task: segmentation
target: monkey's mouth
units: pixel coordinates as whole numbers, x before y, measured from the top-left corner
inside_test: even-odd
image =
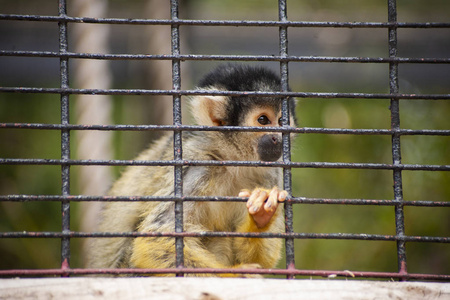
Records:
[[[259,158],[263,161],[274,161],[278,160],[281,156],[282,152],[282,143],[281,138],[279,135],[271,134],[266,134],[261,137],[258,143],[258,152]]]

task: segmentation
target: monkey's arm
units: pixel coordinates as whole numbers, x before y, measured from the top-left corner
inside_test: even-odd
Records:
[[[256,189],[251,193],[245,190],[238,195],[242,197],[249,197],[247,204],[248,212],[243,221],[237,229],[237,232],[270,232],[277,233],[282,232],[283,226],[283,209],[278,207],[278,202],[284,201],[287,196],[287,191],[279,191],[276,186],[270,191],[263,189]],[[236,250],[236,256],[238,261],[244,264],[249,263],[256,263],[265,268],[272,268],[280,258],[281,240],[274,238],[236,238],[234,241],[234,247]]]

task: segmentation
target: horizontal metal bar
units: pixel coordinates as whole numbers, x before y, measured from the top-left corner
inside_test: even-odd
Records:
[[[35,201],[39,202],[48,201],[92,202],[98,202],[102,201],[109,202],[126,202],[149,201],[181,201],[204,202],[208,201],[231,202],[246,202],[248,198],[238,197],[212,196],[185,196],[181,197],[169,196],[97,196],[75,195],[66,196],[58,195],[0,195],[0,201],[17,202],[30,202]],[[415,200],[407,201],[375,199],[337,199],[319,198],[297,197],[291,197],[288,201],[294,204],[306,204],[359,205],[394,206],[398,205],[409,206],[432,207],[450,207],[450,201],[435,201]]]
[[[181,237],[185,238],[192,237],[224,237],[267,238],[279,238],[284,239],[288,238],[299,239],[354,240],[377,241],[394,241],[415,242],[450,243],[450,237],[416,236],[411,236],[367,234],[337,233],[280,233],[258,232],[168,232],[78,232],[74,231],[66,232],[32,232],[23,231],[19,232],[0,232],[0,238],[90,238],[109,238],[128,237],[132,238],[143,237]]]
[[[205,60],[212,61],[216,60],[220,61],[224,60],[229,61],[278,61],[301,62],[315,62],[338,63],[390,63],[394,62],[399,63],[422,64],[443,64],[450,63],[450,58],[420,58],[398,57],[389,58],[379,57],[337,57],[315,56],[286,56],[264,55],[195,55],[191,54],[185,55],[159,55],[137,54],[110,54],[88,53],[73,53],[69,52],[63,53],[47,51],[24,51],[0,50],[0,56],[29,57],[60,58],[90,59],[107,60],[168,60],[179,59],[182,61],[201,61]]]
[[[450,275],[411,273],[379,272],[340,270],[311,270],[289,269],[244,269],[226,268],[222,269],[202,268],[187,268],[165,269],[105,269],[70,268],[66,269],[22,269],[0,270],[0,277],[24,277],[47,276],[76,275],[122,275],[126,274],[131,275],[171,274],[179,273],[190,274],[250,274],[273,275],[286,275],[303,276],[312,277],[310,276],[329,278],[335,277],[356,278],[372,278],[395,279],[422,280],[445,281],[450,281]]]
[[[299,128],[289,127],[260,127],[238,126],[219,126],[175,125],[94,125],[72,124],[58,124],[36,123],[0,123],[0,128],[11,129],[27,129],[50,130],[63,130],[61,129],[76,130],[121,131],[211,131],[239,131],[262,132],[287,132],[299,134],[338,134],[361,135],[421,135],[450,136],[450,130],[430,130],[426,129],[422,130],[404,129],[357,129],[335,128],[321,128],[303,127]]]
[[[346,205],[367,205],[390,206],[394,206],[398,205],[409,206],[432,207],[450,207],[450,201],[436,201],[414,200],[388,200],[366,199],[329,199],[319,198],[297,197],[293,197],[290,201],[297,204],[331,204],[335,205],[339,204]]]
[[[59,16],[27,15],[13,14],[0,14],[0,20],[34,21],[55,22],[82,23],[111,24],[146,25],[163,25],[216,26],[271,27],[324,27],[347,28],[450,28],[450,22],[331,22],[309,21],[260,21],[238,20],[190,20],[178,19],[174,20],[164,19],[143,19],[121,18],[99,18],[81,17]]]
[[[250,97],[265,96],[311,98],[319,98],[332,99],[336,98],[361,99],[394,99],[421,100],[446,100],[450,99],[450,94],[423,94],[383,93],[337,93],[315,92],[272,92],[238,91],[222,91],[200,90],[159,90],[137,89],[85,89],[63,88],[19,87],[0,87],[0,92],[11,93],[61,94],[88,95],[167,95],[172,96],[176,95],[185,96],[205,95],[226,96],[246,96]]]
[[[278,161],[274,162],[252,161],[216,161],[176,160],[159,161],[129,160],[73,160],[51,159],[36,159],[14,158],[0,158],[0,165],[84,165],[88,166],[92,165],[115,166],[232,166],[241,167],[245,166],[252,167],[269,167],[292,168],[318,168],[341,169],[366,169],[389,170],[433,171],[450,171],[450,165],[431,165],[409,164],[394,164],[372,163],[350,163],[328,162],[284,162]]]

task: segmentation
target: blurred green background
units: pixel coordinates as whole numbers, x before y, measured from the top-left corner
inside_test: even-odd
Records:
[[[340,240],[295,240],[296,267],[300,269],[314,269],[397,272],[396,244],[391,242]],[[389,93],[388,64],[289,63],[290,83],[293,92],[346,92]],[[324,198],[393,199],[392,171],[383,170],[312,169],[293,169],[294,196]],[[295,232],[318,233],[342,233],[395,234],[394,208],[387,206],[301,205],[294,207]],[[387,29],[303,28],[289,28],[289,55],[388,57]],[[390,136],[300,134],[293,145],[293,162],[353,162],[392,163]],[[266,28],[181,26],[182,54],[222,54],[269,55],[278,53],[278,28]],[[389,100],[369,99],[299,99],[298,116],[300,127],[354,128],[381,129],[390,128]],[[288,18],[294,21],[387,21],[387,1],[357,1],[305,0],[288,2]],[[189,19],[278,20],[277,1],[210,1],[192,0],[182,2],[180,17]],[[44,166],[0,165],[0,195],[57,195],[61,193],[60,166]],[[0,239],[0,269],[60,268],[60,241],[56,239]],[[0,202],[0,231],[61,231],[60,203],[54,202]],[[59,95],[0,93],[0,123],[45,123],[56,124],[60,122]],[[59,87],[59,60],[51,58],[0,57],[0,86]],[[60,132],[49,130],[0,129],[0,158],[60,158]],[[0,50],[15,50],[58,51],[58,23],[0,20]],[[400,93],[450,94],[450,65],[400,64],[399,69]],[[399,57],[447,57],[450,52],[450,29],[398,29]],[[401,100],[401,128],[414,129],[450,129],[450,102],[446,100]],[[450,138],[445,136],[402,136],[401,141],[402,163],[450,165]],[[404,200],[450,201],[450,172],[403,171]],[[450,274],[450,253],[448,244],[428,243],[407,243],[408,272]],[[407,207],[405,211],[406,235],[450,236],[450,208]],[[150,61],[109,61],[113,88],[165,89],[169,86],[151,86],[156,66]],[[112,124],[158,124],[151,96],[113,96]],[[450,18],[450,2],[443,0],[422,1],[398,0],[398,21],[403,22],[448,22]],[[110,27],[112,32],[109,43],[110,53],[149,53],[147,42],[152,42],[152,37],[147,35],[145,26],[115,25],[95,25]],[[151,132],[113,132],[114,159],[131,159],[158,135]],[[108,1],[107,17],[130,18],[147,18],[154,1]],[[57,4],[53,2],[8,1],[0,0],[1,13],[57,15]],[[219,62],[191,61],[182,63],[182,89],[194,88],[200,77]],[[82,267],[82,240],[72,239],[71,267]],[[82,210],[79,203],[71,203],[71,230],[80,230]],[[82,194],[79,185],[79,167],[73,166],[71,170],[71,195]],[[71,132],[71,157],[77,159],[77,132]],[[71,123],[78,123],[74,112],[77,99],[71,95]],[[279,64],[275,62],[258,63],[279,71]],[[74,42],[69,31],[69,50],[74,52]],[[71,60],[71,79],[76,71],[75,62]],[[115,177],[120,173],[121,167],[114,167],[112,171]],[[187,112],[182,122],[191,123]]]

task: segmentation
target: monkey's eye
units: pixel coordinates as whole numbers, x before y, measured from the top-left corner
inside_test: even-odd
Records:
[[[282,126],[282,118],[279,118],[278,122],[279,126]]]
[[[264,115],[260,116],[258,119],[258,123],[262,124],[260,125],[265,125],[270,124],[270,121],[268,117]]]

